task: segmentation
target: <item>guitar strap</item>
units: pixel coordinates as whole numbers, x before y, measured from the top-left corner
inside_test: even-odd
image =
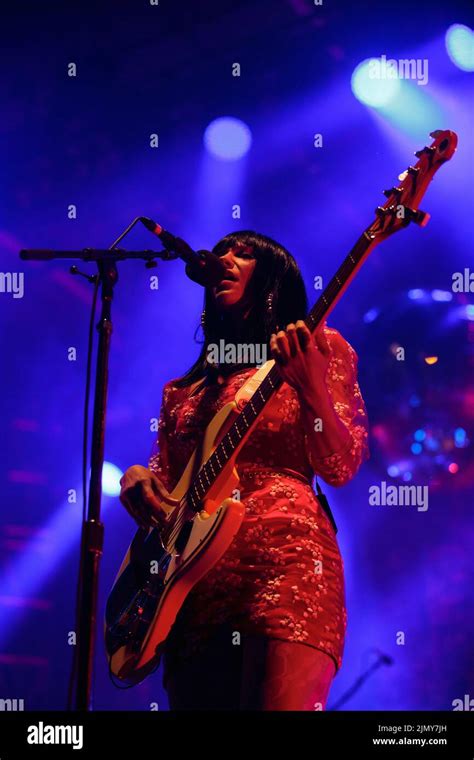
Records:
[[[269,360],[239,389],[235,396],[235,402],[239,411],[241,411],[246,402],[250,399],[274,365],[274,360]],[[335,533],[339,532],[337,526],[326,496],[323,492],[316,476],[315,480],[316,484],[316,497],[321,507],[330,521]]]
[[[326,496],[323,492],[319,484],[318,480],[316,475],[315,479],[317,492],[315,495],[321,507],[325,513],[329,520],[336,534],[338,532],[338,528],[331,510]]]

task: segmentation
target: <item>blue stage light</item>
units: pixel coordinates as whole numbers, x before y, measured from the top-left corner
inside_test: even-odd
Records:
[[[426,291],[425,291],[421,289],[412,289],[408,291],[408,298],[412,300],[420,300],[426,298]]]
[[[387,104],[397,95],[400,87],[400,82],[398,78],[389,78],[379,59],[366,59],[357,66],[354,70],[351,79],[351,84],[352,90],[357,99],[366,105],[378,108]]]
[[[446,48],[449,56],[453,63],[459,68],[464,71],[474,71],[474,32],[467,26],[460,24],[455,24],[450,27],[446,33],[445,40]]]
[[[411,449],[412,453],[416,455],[421,453],[422,451],[422,446],[420,443],[416,442],[411,445]]]
[[[396,465],[392,465],[388,467],[387,471],[390,477],[396,477],[399,475],[400,471],[398,466]]]
[[[112,496],[116,496],[120,493],[121,487],[119,482],[123,474],[121,470],[110,462],[105,461],[103,466],[102,477],[102,488],[105,495]]]
[[[448,302],[452,300],[453,296],[452,292],[436,289],[430,292],[433,300],[440,302]]]
[[[434,438],[430,437],[426,439],[425,446],[431,451],[435,451],[439,450],[440,446],[439,442]]]
[[[249,127],[241,120],[231,117],[221,117],[211,122],[206,129],[204,135],[204,142],[207,149],[212,155],[220,159],[227,160],[235,160],[241,158],[249,151],[252,141],[252,136]]]
[[[374,321],[378,316],[380,312],[378,308],[372,308],[364,314],[363,321],[366,323],[370,323]]]
[[[419,429],[415,431],[414,435],[414,439],[419,442],[423,441],[424,440],[426,436],[426,432],[422,429]]]
[[[455,446],[460,448],[465,446],[466,440],[466,431],[462,428],[457,428],[454,432],[454,438]]]

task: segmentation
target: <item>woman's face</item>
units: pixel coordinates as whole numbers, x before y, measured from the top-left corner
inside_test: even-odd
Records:
[[[213,295],[219,310],[226,310],[240,303],[244,304],[244,293],[248,296],[249,292],[248,287],[256,265],[256,261],[251,246],[247,246],[243,245],[236,245],[228,250],[225,254],[220,257],[222,262],[227,266],[228,271],[225,278],[216,286],[212,288]]]

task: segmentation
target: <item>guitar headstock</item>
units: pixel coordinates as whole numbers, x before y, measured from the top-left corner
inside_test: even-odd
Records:
[[[429,214],[419,209],[419,205],[433,177],[441,165],[452,158],[457,146],[458,138],[455,132],[448,130],[437,130],[429,134],[433,139],[432,144],[415,152],[418,161],[399,176],[397,185],[390,189],[383,191],[388,201],[382,206],[378,206],[375,212],[377,217],[366,231],[368,237],[381,241],[413,222],[423,227],[427,224],[430,218]]]

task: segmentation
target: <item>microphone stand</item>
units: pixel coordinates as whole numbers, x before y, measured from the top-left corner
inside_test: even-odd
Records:
[[[98,277],[101,288],[101,315],[96,327],[99,334],[96,367],[91,447],[91,469],[87,516],[82,526],[80,560],[78,582],[78,622],[77,641],[73,668],[77,676],[74,703],[75,710],[92,710],[92,686],[98,593],[99,565],[103,547],[104,527],[101,518],[102,476],[104,457],[109,355],[113,328],[111,310],[115,286],[118,280],[117,260],[144,259],[149,267],[156,266],[155,259],[170,260],[178,257],[166,251],[126,251],[115,247],[140,219],[135,219],[107,250],[87,248],[77,251],[61,251],[32,249],[20,251],[20,259],[28,260],[78,259],[84,261],[96,261],[98,269]]]

